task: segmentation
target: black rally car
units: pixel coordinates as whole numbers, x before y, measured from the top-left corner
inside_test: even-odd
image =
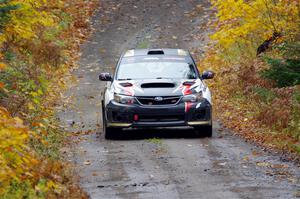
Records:
[[[117,64],[114,76],[108,73],[101,73],[99,77],[100,81],[108,81],[103,94],[102,104],[103,126],[105,138],[112,138],[116,133],[120,133],[123,128],[140,128],[167,127],[188,126],[192,127],[202,135],[212,137],[212,113],[211,94],[209,89],[203,80],[214,78],[214,73],[210,71],[206,71],[200,74],[192,57],[189,52],[181,49],[139,49],[137,50],[129,50],[123,53]]]

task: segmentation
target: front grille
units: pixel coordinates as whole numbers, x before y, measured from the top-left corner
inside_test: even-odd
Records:
[[[138,102],[143,105],[174,105],[178,103],[181,97],[177,96],[173,96],[175,97],[158,97],[158,100],[157,97],[137,97]]]
[[[184,117],[186,116],[182,115],[178,114],[180,115],[139,115],[139,122],[171,122],[180,121],[184,121]]]

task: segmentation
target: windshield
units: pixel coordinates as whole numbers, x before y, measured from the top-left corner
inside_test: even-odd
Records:
[[[117,74],[117,79],[119,80],[150,79],[196,79],[197,76],[193,66],[183,62],[142,62],[138,63],[129,63],[121,64],[118,69]]]

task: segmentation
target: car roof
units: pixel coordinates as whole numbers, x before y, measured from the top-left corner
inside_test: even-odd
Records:
[[[174,62],[194,63],[193,59],[188,51],[181,49],[175,49],[165,48],[163,49],[133,49],[125,51],[122,55],[121,58],[122,63],[130,62],[131,63],[138,62],[142,62],[146,60],[149,61],[157,60],[158,61],[165,60],[163,61],[171,60]]]
[[[161,48],[163,49],[134,49],[128,50],[126,51],[122,54],[117,66],[116,70],[123,64],[132,64],[136,63],[153,62],[159,62],[163,61],[168,62],[168,61],[173,62],[182,62],[193,65],[198,75],[200,73],[199,72],[195,63],[189,51],[182,49]]]
[[[155,56],[159,55],[172,56],[182,56],[186,57],[187,55],[189,58],[190,54],[188,51],[187,51],[183,49],[176,49],[164,48],[162,49],[134,49],[128,50],[123,53],[123,57],[127,57],[144,56]]]

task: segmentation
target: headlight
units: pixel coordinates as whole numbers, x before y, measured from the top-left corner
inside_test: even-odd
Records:
[[[183,96],[182,101],[185,102],[198,102],[202,100],[203,100],[203,96],[202,92],[197,93]]]
[[[135,98],[131,96],[128,96],[124,95],[114,94],[114,101],[115,101],[122,104],[135,104],[136,102]]]

